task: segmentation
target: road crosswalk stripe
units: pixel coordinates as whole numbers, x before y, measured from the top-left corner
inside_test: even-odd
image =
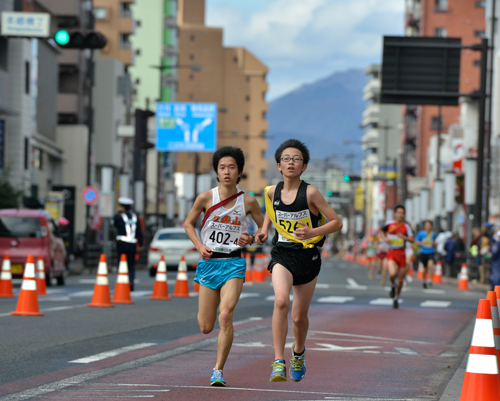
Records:
[[[391,298],[378,298],[373,300],[372,300],[368,303],[371,305],[388,306],[392,306],[393,302],[393,299]],[[399,299],[399,303],[403,303],[404,301],[401,299]]]
[[[436,301],[428,300],[421,303],[420,304],[421,307],[440,308],[448,308],[451,304],[451,302],[449,301]]]
[[[327,297],[322,297],[317,300],[318,303],[338,303],[342,304],[355,299],[354,297],[346,296],[329,296]]]
[[[79,363],[84,364],[93,362],[105,359],[119,355],[128,352],[156,345],[156,343],[142,343],[128,346],[109,351],[104,352],[90,356],[74,360],[68,363]]]

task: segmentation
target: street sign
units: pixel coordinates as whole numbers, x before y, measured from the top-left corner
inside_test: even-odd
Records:
[[[110,193],[101,193],[99,205],[99,210],[101,217],[106,217],[110,218],[114,216],[114,195],[111,191]]]
[[[99,194],[98,190],[94,187],[90,186],[88,186],[83,189],[82,194],[82,198],[84,202],[88,205],[92,205],[96,204],[99,198]]]
[[[40,37],[44,38],[50,36],[50,14],[46,13],[11,12],[2,12],[1,19],[1,28],[0,35],[3,36],[26,37]]]
[[[160,151],[216,151],[217,116],[217,112],[218,108],[216,103],[174,103],[158,102],[156,113],[156,149]]]

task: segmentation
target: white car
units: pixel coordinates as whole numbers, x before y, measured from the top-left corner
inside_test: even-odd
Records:
[[[156,232],[150,245],[148,255],[148,267],[151,277],[155,276],[158,263],[163,254],[168,270],[177,270],[181,256],[184,255],[188,270],[194,269],[200,257],[199,253],[196,249],[183,228],[177,227],[163,228]],[[195,231],[199,234],[198,230]]]

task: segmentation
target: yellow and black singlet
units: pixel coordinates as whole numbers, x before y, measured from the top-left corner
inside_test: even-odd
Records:
[[[312,213],[308,206],[307,197],[307,183],[302,181],[298,189],[294,202],[288,205],[282,202],[281,195],[281,191],[285,182],[279,182],[276,186],[272,203],[274,219],[270,216],[273,223],[277,229],[276,234],[273,239],[272,244],[277,246],[289,248],[300,249],[312,247],[316,246],[320,247],[324,244],[325,238],[324,236],[315,237],[307,241],[296,240],[297,242],[288,239],[279,232],[278,228],[284,230],[289,238],[293,236],[293,232],[298,228],[302,227],[299,222],[306,224],[311,228],[315,228],[321,225],[320,220],[324,223],[324,218],[321,214],[318,216]],[[267,196],[268,188],[266,188],[266,210],[270,203]]]

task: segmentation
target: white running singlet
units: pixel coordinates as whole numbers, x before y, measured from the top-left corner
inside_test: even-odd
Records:
[[[232,208],[228,209],[222,206],[213,211],[206,221],[201,230],[201,240],[204,245],[209,247],[214,252],[224,253],[228,254],[241,248],[237,243],[240,235],[244,232],[248,232],[249,224],[246,218],[246,213],[244,203],[244,193],[236,198],[236,203]],[[212,206],[220,202],[218,187],[212,188]]]

